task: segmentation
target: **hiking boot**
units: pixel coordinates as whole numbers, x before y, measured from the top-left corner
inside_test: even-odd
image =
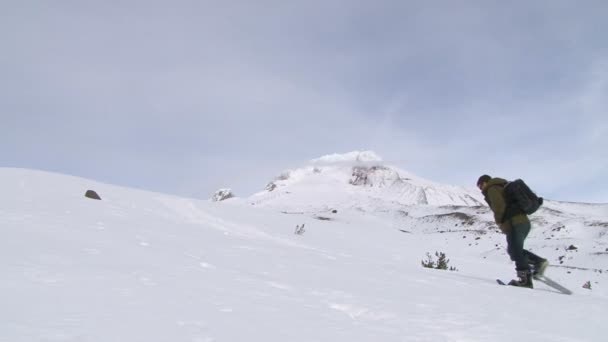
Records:
[[[534,264],[533,267],[532,276],[534,279],[538,279],[540,277],[544,275],[546,269],[549,265],[549,262],[545,259],[541,259],[541,260]]]
[[[525,270],[521,271],[517,271],[517,275],[519,279],[510,280],[509,285],[516,286],[520,287],[533,288],[532,278],[532,274],[530,270]]]

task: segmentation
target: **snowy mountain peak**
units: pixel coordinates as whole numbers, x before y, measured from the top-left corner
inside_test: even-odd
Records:
[[[286,171],[267,184],[264,190],[249,198],[254,205],[276,206],[289,210],[299,210],[305,207],[310,209],[330,207],[345,208],[361,208],[366,211],[372,211],[376,208],[409,205],[455,205],[474,206],[483,204],[483,199],[476,189],[445,185],[426,180],[394,166],[386,165],[378,155],[371,151],[355,151],[344,154],[334,154],[311,160],[310,164],[304,167]]]

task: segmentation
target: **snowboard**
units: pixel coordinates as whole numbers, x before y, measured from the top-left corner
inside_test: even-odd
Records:
[[[567,295],[571,295],[572,293],[573,292],[553,280],[545,276],[540,276],[533,278],[534,281],[538,281],[558,291],[563,294]],[[506,285],[508,284],[499,279],[496,279],[497,283],[501,285]]]

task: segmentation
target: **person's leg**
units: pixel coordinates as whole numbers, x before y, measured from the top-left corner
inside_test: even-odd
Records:
[[[532,272],[534,277],[536,277],[543,276],[546,269],[549,265],[549,262],[545,259],[531,252],[524,249],[524,254],[526,254],[528,259],[528,262],[531,267]]]
[[[524,254],[527,256],[529,264],[532,265],[537,266],[547,261],[546,259],[531,252],[525,249],[524,250]]]
[[[525,249],[524,248],[524,253],[527,257],[530,265],[534,265],[543,260],[545,260],[544,259],[533,253]]]
[[[525,224],[514,225],[508,239],[511,258],[515,261],[517,273],[519,280],[513,280],[508,284],[516,286],[532,288],[533,287],[532,276],[528,262],[527,253],[524,252],[524,242],[530,230],[530,223],[523,223]]]
[[[515,262],[517,271],[528,271],[530,268],[528,262],[528,257],[529,253],[525,253],[524,244],[525,239],[529,233],[530,229],[530,223],[524,223],[522,224],[514,225],[511,230],[510,234],[507,234],[508,250],[511,259]]]
[[[510,232],[506,233],[507,248],[507,252],[511,260],[511,261],[515,261],[513,253],[512,242],[513,237],[514,238],[512,229]]]
[[[528,267],[533,273],[535,277],[544,275],[545,270],[549,264],[547,260],[529,251],[524,248],[523,251],[524,258],[527,259]],[[517,238],[521,240],[523,245],[531,229],[531,225],[528,223],[524,224],[518,225],[513,229],[516,230]]]

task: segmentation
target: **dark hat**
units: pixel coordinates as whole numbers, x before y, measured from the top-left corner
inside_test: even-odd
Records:
[[[482,183],[487,182],[491,180],[491,176],[485,174],[481,176],[480,176],[476,184],[477,184],[478,188]]]

